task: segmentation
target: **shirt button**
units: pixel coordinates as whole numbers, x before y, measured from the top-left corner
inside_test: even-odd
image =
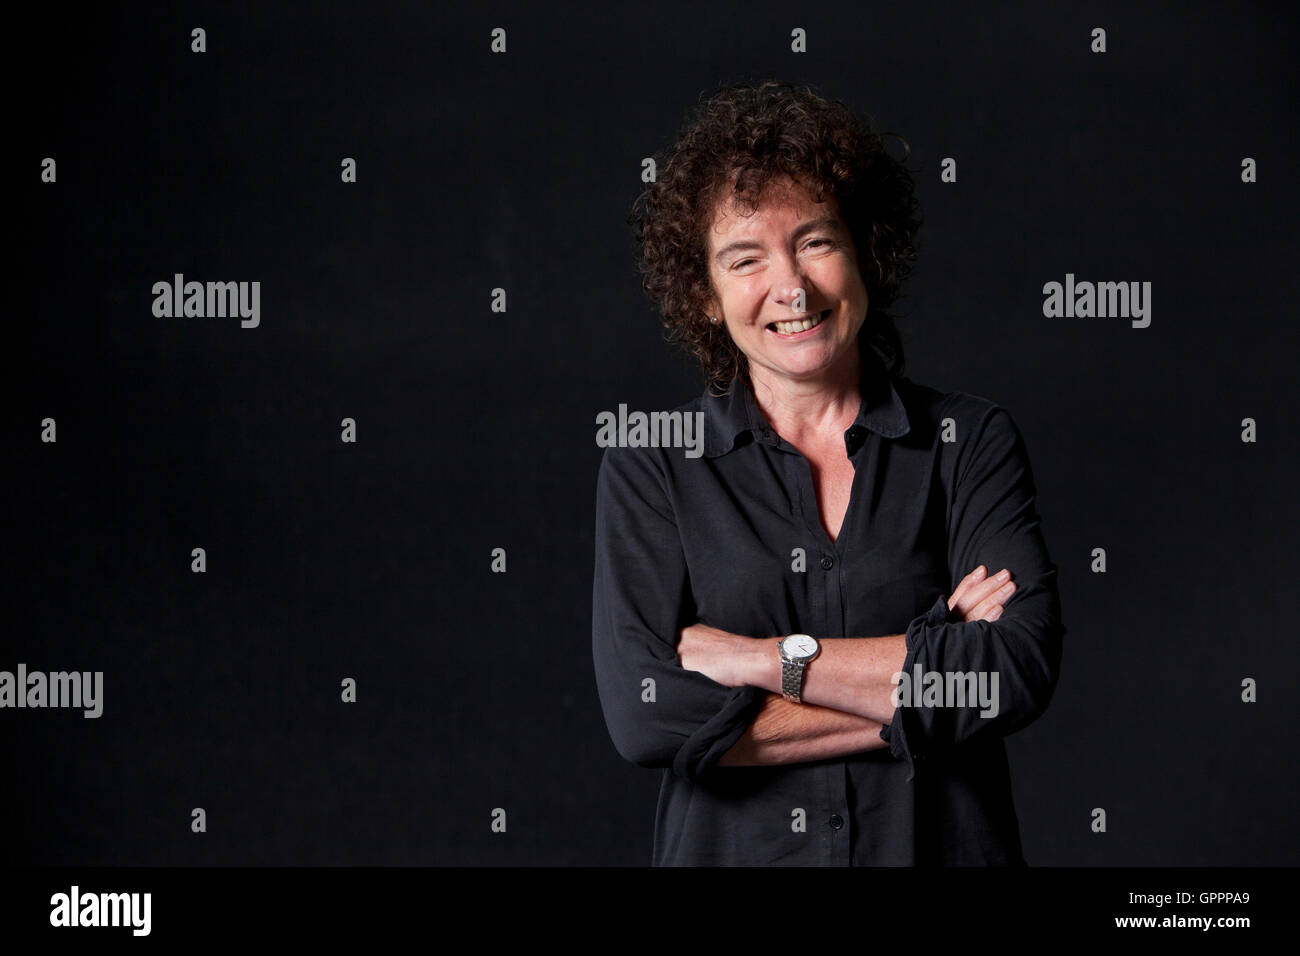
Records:
[[[830,570],[834,565],[834,559],[828,555],[824,555],[821,560],[821,565],[824,570]]]
[[[829,824],[833,829],[838,830],[843,827],[844,822],[841,816],[837,814],[832,814],[829,819]]]

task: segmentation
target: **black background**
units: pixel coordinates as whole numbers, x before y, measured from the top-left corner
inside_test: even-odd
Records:
[[[5,420],[12,536],[4,552],[9,614],[0,669],[104,671],[104,716],[65,710],[0,711],[5,862],[55,864],[646,864],[659,775],[622,762],[604,729],[589,656],[596,413],[674,407],[702,390],[697,372],[664,344],[653,305],[641,294],[626,215],[640,187],[641,159],[667,147],[686,109],[720,82],[774,78],[810,81],[909,141],[925,222],[920,259],[900,311],[914,381],[988,397],[1009,410],[1026,438],[1068,628],[1060,687],[1046,715],[1008,742],[1026,855],[1031,864],[1234,865],[1295,862],[1296,696],[1295,303],[1297,299],[1295,23],[1284,4],[791,4],[656,5],[204,4],[47,11],[11,32],[9,193],[22,208],[10,257],[10,399]],[[243,330],[238,319],[154,318],[151,287],[178,272],[198,281],[261,281],[261,327]],[[1076,280],[1153,282],[1152,320],[1042,317],[1042,283]],[[792,28],[808,30],[809,53],[789,52]],[[342,418],[357,419],[359,443],[339,442]],[[358,183],[340,183],[341,158],[357,159]],[[358,680],[358,703],[339,702],[342,678]],[[1259,681],[1258,703],[1239,701],[1243,677]],[[1092,28],[1108,30],[1108,53],[1090,53]],[[508,53],[488,51],[495,26],[508,30]],[[1239,181],[1244,156],[1258,161],[1259,183]],[[42,418],[57,419],[58,444],[40,442]],[[206,548],[208,573],[190,572],[191,548]],[[58,184],[39,182],[45,156],[57,159]],[[951,155],[960,180],[941,184],[938,164]],[[507,809],[508,833],[490,832],[492,808]],[[208,832],[190,832],[191,808],[206,808]],[[189,52],[193,27],[207,29],[207,53]],[[490,573],[494,547],[508,550],[508,573]],[[1242,418],[1258,421],[1258,443],[1240,442]],[[507,290],[508,312],[489,311],[494,287]],[[1092,808],[1107,810],[1107,833],[1090,831]],[[1089,571],[1096,547],[1107,550],[1108,573]]]

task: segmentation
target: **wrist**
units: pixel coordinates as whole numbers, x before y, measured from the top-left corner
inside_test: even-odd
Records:
[[[781,676],[782,668],[780,656],[780,644],[784,636],[772,638],[762,639],[751,642],[754,646],[751,653],[751,685],[777,694],[781,694]]]

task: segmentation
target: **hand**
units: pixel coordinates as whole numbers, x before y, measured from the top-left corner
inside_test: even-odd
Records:
[[[1010,581],[1010,572],[1006,568],[989,579],[985,566],[981,565],[962,580],[948,601],[949,609],[962,616],[964,622],[979,620],[995,621],[1001,616],[1004,602],[1010,599],[1016,588],[1015,584]]]
[[[755,653],[767,647],[767,642],[728,632],[703,624],[697,623],[684,628],[680,633],[677,652],[684,669],[699,672],[728,688],[747,685]]]

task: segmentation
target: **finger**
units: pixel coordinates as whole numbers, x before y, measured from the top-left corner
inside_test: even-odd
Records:
[[[1014,582],[1009,582],[974,606],[972,613],[968,615],[967,620],[996,620],[996,616],[990,616],[995,609],[999,609],[997,616],[1000,616],[1000,609],[1015,591],[1015,586]]]
[[[985,566],[981,565],[964,577],[950,597],[949,604],[950,609],[958,605],[967,592],[983,580],[987,572]]]
[[[958,608],[962,613],[967,613],[988,598],[994,596],[1006,584],[1006,579],[994,574],[994,576],[974,583],[968,586],[957,602]],[[1005,570],[998,575],[1004,574]]]
[[[967,596],[967,600],[972,606],[987,597],[995,593],[1009,582],[1009,572],[1005,569],[989,577],[975,585]]]

